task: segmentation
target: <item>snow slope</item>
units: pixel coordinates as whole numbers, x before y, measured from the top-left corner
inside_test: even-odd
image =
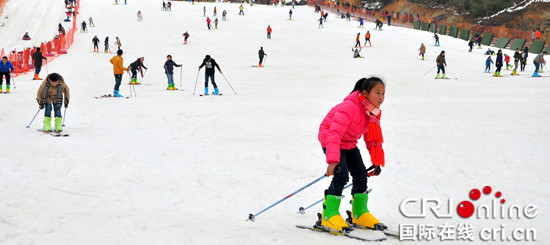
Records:
[[[486,48],[467,53],[467,42],[441,35],[441,47],[433,47],[430,33],[386,26],[383,32],[373,31],[374,23],[368,23],[365,29],[356,28],[359,24],[329,17],[324,29],[317,29],[317,16],[310,7],[295,7],[292,21],[287,20],[289,8],[244,5],[246,16],[238,16],[238,4],[173,2],[173,12],[160,12],[160,1],[130,0],[128,5],[114,5],[109,1],[82,1],[79,22],[92,16],[97,26],[88,33],[77,33],[74,46],[42,70],[63,74],[71,90],[71,100],[66,116],[67,138],[55,138],[35,132],[41,126],[42,112],[29,129],[25,128],[37,109],[35,98],[40,81],[32,81],[32,73],[15,79],[16,87],[11,94],[0,96],[3,112],[0,120],[2,153],[0,159],[0,244],[358,244],[353,240],[296,229],[295,224],[312,224],[321,210],[320,204],[303,215],[295,215],[298,208],[319,200],[330,179],[325,179],[259,216],[255,222],[244,222],[249,213],[256,213],[323,174],[326,167],[317,137],[318,126],[331,107],[342,101],[360,77],[374,75],[382,77],[387,84],[382,120],[387,164],[380,176],[369,179],[370,197],[369,208],[377,218],[395,228],[400,224],[473,223],[476,232],[474,244],[481,243],[477,231],[505,223],[508,232],[514,227],[537,228],[537,244],[548,244],[549,195],[547,178],[550,143],[549,78],[530,78],[533,68],[532,61],[521,76],[513,77],[503,70],[504,78],[494,78],[483,72]],[[454,204],[467,199],[468,191],[487,185],[501,191],[508,204],[536,204],[540,214],[534,219],[495,220],[450,218],[409,219],[399,213],[399,204],[406,198],[453,198]],[[129,99],[98,99],[93,97],[112,92],[114,81],[110,59],[114,54],[91,53],[91,40],[96,33],[100,39],[120,37],[126,66],[142,55],[149,69],[143,82],[151,84],[136,87],[137,96]],[[207,53],[218,62],[237,96],[218,72],[215,77],[223,97],[192,96],[198,67]],[[176,62],[184,65],[182,72],[175,70],[176,85],[184,91],[166,91],[166,79],[162,67],[167,54],[171,54]],[[371,29],[373,46],[362,50],[365,59],[353,59],[351,50],[357,31],[362,35]],[[435,71],[423,74],[435,65],[434,60],[442,49],[447,52],[448,76],[457,80],[434,80]],[[218,30],[207,31],[202,6],[207,6],[209,17],[217,5],[220,22]],[[264,68],[252,68],[257,62],[257,51],[261,45],[268,55]],[[421,42],[427,44],[427,60],[421,61],[416,55]],[[121,93],[129,96],[128,77],[125,73]],[[182,45],[181,34],[187,30],[191,35],[188,45]],[[204,87],[202,70],[198,76],[197,95]],[[272,40],[267,40],[264,33],[268,24],[273,28]],[[348,208],[349,192],[345,191],[341,212]],[[137,10],[143,11],[144,22],[136,22]],[[222,9],[228,10],[228,21],[221,22]],[[359,143],[366,162],[368,157],[364,144]],[[28,23],[23,29],[31,29],[36,23]],[[478,202],[487,203],[490,198],[485,197]],[[383,244],[400,243],[391,239]]]

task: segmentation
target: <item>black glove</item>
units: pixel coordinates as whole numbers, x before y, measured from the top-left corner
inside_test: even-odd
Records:
[[[367,169],[368,175],[369,177],[374,176],[378,176],[381,172],[381,168],[382,167],[373,165]],[[368,172],[369,171],[371,172]]]

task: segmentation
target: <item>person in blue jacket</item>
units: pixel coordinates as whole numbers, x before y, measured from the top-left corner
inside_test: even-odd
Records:
[[[168,86],[167,90],[179,90],[175,87],[174,83],[173,76],[174,65],[176,67],[182,67],[182,65],[181,64],[177,64],[172,60],[172,56],[171,55],[167,55],[167,60],[164,65],[165,72],[167,76],[168,82]]]
[[[0,93],[3,93],[3,78],[5,75],[6,79],[6,93],[9,93],[10,91],[10,72],[12,72],[14,71],[14,67],[10,61],[9,62],[6,56],[4,56],[3,58],[2,56],[2,60],[0,63]]]
[[[360,17],[359,20],[360,28],[363,28],[364,26],[364,21],[362,17]]]
[[[488,56],[487,61],[486,59],[486,64],[485,71],[486,73],[490,73],[491,65],[493,63],[494,63],[491,58],[491,56]]]

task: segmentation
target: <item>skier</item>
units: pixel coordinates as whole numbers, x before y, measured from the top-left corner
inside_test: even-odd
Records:
[[[104,53],[108,53],[107,52],[111,53],[109,45],[108,41],[109,43],[109,37],[107,36],[104,41],[104,44],[105,48]]]
[[[438,37],[437,33],[434,33],[434,37],[432,38],[435,38],[435,46],[440,46],[439,39],[439,35]]]
[[[214,25],[215,23],[215,29],[218,29],[218,18],[215,18]]]
[[[171,55],[167,55],[167,60],[164,65],[165,73],[167,77],[168,81],[168,86],[167,90],[179,90],[175,87],[173,77],[173,72],[174,66],[177,67],[182,67],[182,65],[181,64],[177,64],[172,60],[172,56]]]
[[[215,91],[214,91],[213,95],[219,95],[219,91],[217,85],[216,85],[214,76],[215,70],[216,67],[221,74],[222,72],[219,66],[214,59],[211,58],[210,55],[206,55],[205,58],[202,63],[198,68],[199,72],[203,66],[206,66],[205,75],[205,90],[204,95],[208,95],[208,83],[209,77],[211,81]]]
[[[325,190],[321,225],[339,231],[349,226],[339,213],[339,208],[342,198],[342,191],[349,179],[349,173],[353,178],[353,186],[351,191],[352,199],[351,203],[352,207],[352,224],[372,228],[381,223],[367,209],[368,195],[367,183],[370,176],[378,176],[381,172],[381,167],[385,166],[384,153],[382,146],[383,139],[380,124],[381,111],[379,108],[384,101],[385,93],[385,83],[377,77],[361,78],[357,81],[352,92],[342,102],[331,109],[323,120],[319,128],[318,139],[326,156],[327,167],[326,176],[334,176],[327,190]],[[357,145],[362,135],[370,154],[372,166],[366,169]]]
[[[242,3],[239,8],[239,15],[244,15],[244,9]]]
[[[517,72],[518,65],[522,58],[521,59],[521,55],[519,51],[519,48],[517,48],[515,52],[513,57],[514,59],[514,68],[512,74],[513,75],[518,75]]]
[[[324,28],[323,23],[323,18],[322,17],[317,21],[319,21],[319,25],[318,28]]]
[[[165,3],[163,0],[162,7],[162,11],[167,11],[166,1]]]
[[[267,30],[267,39],[271,39],[272,27],[271,29],[270,25],[268,25]]]
[[[265,55],[266,57],[267,55],[264,51],[262,46],[258,52],[259,58],[259,65],[257,66],[262,67],[263,67],[262,63]]]
[[[203,6],[203,16],[206,16],[206,6]]]
[[[469,50],[467,51],[472,52],[473,47],[474,45],[474,41],[472,40],[470,40],[468,44],[469,48]]]
[[[130,84],[132,84],[137,85],[141,83],[137,82],[137,72],[139,68],[142,78],[143,76],[142,66],[145,70],[149,69],[143,64],[144,58],[145,57],[140,57],[134,62],[130,64],[129,68],[131,72],[131,80]]]
[[[523,50],[522,57],[523,57],[523,61],[521,69],[521,71],[524,71],[527,64],[528,52],[528,48],[525,46]]]
[[[210,26],[211,21],[209,17],[207,17],[206,20],[207,26],[209,31],[211,28],[211,24]]]
[[[328,13],[329,12],[325,12],[325,13],[322,17],[325,23],[327,21]]]
[[[213,12],[213,16],[217,16],[217,9],[215,5]]]
[[[167,2],[167,11],[171,11],[171,6],[172,6],[171,2]]]
[[[535,66],[535,70],[533,75],[531,76],[534,77],[540,77],[539,73],[538,75],[539,68],[541,65],[546,63],[543,58],[545,57],[543,56],[547,54],[547,51],[543,51],[543,52],[539,54],[533,59],[533,63]]]
[[[222,21],[225,21],[227,17],[227,11],[225,10],[223,10],[222,15]]]
[[[89,26],[91,27],[95,27],[95,25],[91,16],[88,20],[89,20]]]
[[[351,14],[348,12],[346,12],[346,21],[351,21]]]
[[[364,21],[362,17],[360,17],[359,20],[359,27],[362,28],[364,27]]]
[[[509,64],[511,59],[511,57],[509,55],[505,54],[504,53],[504,58],[506,65],[506,66],[505,70],[509,70],[509,68],[511,65]]]
[[[62,32],[63,27],[61,23],[59,23],[58,26],[58,31],[60,35]]]
[[[14,72],[14,67],[11,62],[10,62],[6,56],[5,56],[1,58],[3,59],[0,63],[0,93],[3,93],[3,78],[5,75],[6,81],[6,93],[10,93],[10,81],[11,75],[10,77],[10,72]]]
[[[121,50],[121,46],[122,46],[120,39],[117,37],[116,36],[116,40],[114,44],[116,45],[118,50]]]
[[[141,22],[142,20],[142,14],[140,10],[138,10],[137,14],[137,18],[138,22]]]
[[[496,53],[494,51],[489,48],[488,49],[485,54],[486,55],[493,55]]]
[[[187,44],[187,40],[190,35],[189,35],[187,31],[183,34],[184,38],[184,44]]]
[[[292,20],[292,16],[293,12],[291,8],[289,11],[289,20]]]
[[[96,34],[92,40],[94,51],[94,52],[98,52],[99,50],[99,45],[100,41],[98,37],[97,36]]]
[[[51,113],[52,109],[54,110],[55,122],[55,132],[60,133],[62,130],[62,121],[61,108],[64,103],[64,107],[67,108],[69,103],[70,98],[70,94],[69,89],[64,80],[62,76],[56,73],[52,73],[47,76],[42,83],[37,91],[37,95],[36,99],[39,105],[39,109],[45,109],[44,119],[43,132],[47,133],[52,131],[51,122]]]
[[[110,61],[113,65],[113,69],[115,78],[115,82],[114,91],[113,93],[115,97],[123,97],[119,92],[119,88],[121,84],[124,71],[128,71],[128,68],[123,67],[123,60],[122,56],[123,52],[120,48],[118,51],[117,49],[117,55],[113,57]]]
[[[368,41],[370,47],[371,46],[372,46],[370,39],[371,35],[369,31],[368,30],[365,36],[365,44],[364,46],[366,47]]]
[[[354,54],[353,53],[353,58],[362,58],[360,54],[361,48],[359,47],[360,48],[355,47],[357,48],[352,48],[352,50]]]
[[[424,60],[425,52],[426,52],[426,48],[424,44],[422,42],[421,45],[419,49],[418,50],[420,51],[419,54],[420,55],[422,56],[422,60]]]
[[[439,73],[442,72],[442,76],[441,77],[442,79],[446,79],[445,72],[445,66],[447,66],[445,58],[445,51],[441,51],[440,55],[436,58],[437,68],[438,68],[437,73],[436,79],[439,79],[440,77]]]
[[[493,76],[497,77],[501,77],[500,72],[503,65],[503,59],[502,50],[499,49],[497,53],[497,55],[495,63],[496,68],[495,72]]]
[[[81,32],[87,32],[86,26],[86,22],[84,20],[81,24],[82,29]]]
[[[43,79],[39,77],[39,72],[40,74],[42,63],[43,65],[42,60],[46,60],[47,62],[47,58],[44,57],[40,49],[41,48],[36,48],[36,52],[32,55],[33,60],[33,64],[35,68],[35,72],[33,80],[41,80]]]
[[[361,47],[360,40],[360,33],[358,33],[356,37],[356,41],[355,48],[360,47]]]
[[[492,64],[494,63],[491,58],[491,56],[488,56],[488,57],[485,64],[486,65],[485,67],[485,71],[486,73],[490,73],[491,65]]]

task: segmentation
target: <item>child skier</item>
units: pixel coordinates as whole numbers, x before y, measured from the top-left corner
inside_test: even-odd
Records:
[[[211,81],[215,91],[214,91],[213,95],[219,95],[219,91],[217,86],[215,82],[214,76],[216,67],[221,74],[222,72],[219,66],[214,59],[211,58],[210,55],[206,55],[205,58],[202,63],[198,68],[199,72],[203,66],[206,66],[205,71],[205,90],[204,95],[208,95],[208,83],[209,77]]]
[[[356,83],[352,92],[339,104],[332,108],[323,120],[319,128],[318,138],[326,156],[327,167],[326,176],[333,176],[330,186],[325,191],[321,225],[331,229],[340,231],[350,225],[339,214],[339,208],[342,198],[342,192],[349,179],[349,173],[353,178],[353,186],[351,191],[352,199],[351,224],[371,228],[383,226],[370,212],[367,207],[368,197],[367,185],[368,177],[379,175],[385,163],[384,152],[382,148],[383,137],[380,126],[381,111],[379,106],[384,102],[385,92],[385,85],[383,81],[375,76],[369,78],[362,78]],[[371,157],[372,166],[366,169],[357,145],[362,135]]]
[[[190,36],[187,31],[183,34],[184,38],[184,44],[187,44],[188,37]]]
[[[485,70],[486,73],[490,73],[491,65],[493,63],[494,63],[491,58],[491,56],[488,56],[488,57],[485,64],[486,65]]]
[[[120,48],[118,51],[117,49],[117,55],[113,57],[110,61],[113,65],[113,69],[115,78],[115,83],[113,95],[116,97],[123,97],[119,92],[119,88],[121,84],[124,71],[128,71],[128,68],[123,67],[123,57],[122,59],[123,52]]]
[[[364,21],[362,17],[360,17],[359,20],[359,27],[362,28],[364,27]]]
[[[42,80],[39,76],[40,70],[41,72],[41,67],[43,63],[42,61],[45,60],[47,61],[47,58],[44,57],[42,53],[40,48],[36,48],[36,52],[32,55],[34,67],[35,67],[35,72],[33,80]]]
[[[143,73],[142,68],[146,69],[147,71],[147,67],[143,65],[144,57],[140,57],[134,62],[130,64],[129,68],[131,72],[131,80],[130,84],[137,85],[141,83],[137,82],[137,72],[139,68],[139,70],[143,78]]]
[[[121,46],[122,46],[120,39],[117,37],[116,36],[116,40],[114,44],[117,46],[117,50],[121,50]]]
[[[173,78],[173,72],[174,66],[177,67],[182,67],[182,65],[181,64],[177,64],[172,60],[172,56],[171,55],[167,55],[167,60],[164,65],[165,73],[167,77],[168,81],[168,86],[167,90],[179,90],[175,87],[174,83]]]
[[[98,37],[97,36],[96,34],[92,40],[94,51],[94,52],[98,52],[99,49],[99,45],[100,41]]]
[[[52,73],[47,76],[42,83],[37,91],[37,95],[36,99],[39,105],[39,109],[45,109],[44,119],[43,132],[47,133],[52,131],[51,122],[51,113],[52,109],[54,110],[55,122],[55,132],[60,133],[62,130],[62,121],[61,108],[64,103],[64,107],[67,108],[69,103],[70,98],[70,94],[69,89],[64,80],[62,76],[56,73]]]
[[[420,53],[419,51],[419,55],[423,56],[422,57],[422,60],[424,60],[424,56],[426,51],[426,48],[424,44],[422,42],[421,45],[419,49]]]
[[[435,40],[435,46],[440,46],[439,39],[439,35],[438,37],[437,33],[434,33],[434,37],[433,37]]]
[[[494,55],[495,53],[496,52],[492,51],[489,47],[485,54],[486,55]]]
[[[437,69],[437,74],[436,79],[439,79],[440,77],[439,73],[442,72],[442,76],[441,77],[442,79],[446,79],[445,72],[445,66],[447,66],[445,58],[445,51],[441,51],[440,55],[436,58],[436,62],[438,70]]]
[[[509,70],[509,67],[511,67],[510,63],[509,65],[511,58],[509,55],[505,54],[504,55],[504,59],[506,63],[506,66],[505,70]]]
[[[496,59],[495,64],[496,68],[494,76],[497,77],[501,77],[500,72],[503,65],[503,59],[502,50],[498,50]]]
[[[370,42],[371,35],[369,31],[368,30],[365,36],[365,46],[364,44],[365,48],[367,46],[367,42],[368,42],[370,47],[372,46],[371,41]]]
[[[266,57],[267,55],[264,51],[262,46],[258,52],[259,58],[259,65],[257,66],[262,67],[263,67],[262,63],[265,55]]]
[[[511,75],[518,75],[517,72],[518,65],[521,60],[521,54],[519,52],[519,48],[517,48],[515,52],[513,57],[514,59],[514,67],[513,71]]]
[[[3,78],[5,75],[6,81],[6,93],[9,93],[10,91],[10,73],[14,71],[14,67],[10,61],[7,60],[9,59],[5,56],[3,56],[1,61],[0,64],[0,93],[3,93]]]

